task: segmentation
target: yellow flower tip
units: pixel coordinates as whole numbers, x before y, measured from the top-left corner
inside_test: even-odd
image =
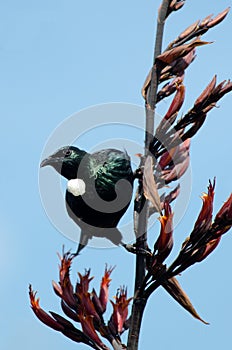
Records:
[[[33,291],[32,287],[33,286],[29,285],[29,293],[30,301],[32,309],[36,309],[40,308],[39,302],[40,300],[39,296],[37,299],[36,297],[37,291]]]

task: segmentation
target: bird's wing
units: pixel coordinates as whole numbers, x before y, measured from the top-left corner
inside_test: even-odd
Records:
[[[133,182],[133,174],[131,166],[130,158],[127,153],[114,149],[107,149],[98,152],[92,153],[90,161],[90,171],[91,175],[95,178],[95,183],[96,189],[99,194],[103,199],[108,200],[113,200],[116,195],[115,190],[115,186],[118,181],[124,179],[128,181],[132,184]]]

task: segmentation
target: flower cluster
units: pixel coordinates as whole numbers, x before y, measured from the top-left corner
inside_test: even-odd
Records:
[[[147,299],[157,288],[161,286],[184,308],[194,317],[206,324],[207,324],[198,314],[194,308],[189,298],[175,277],[192,265],[200,262],[206,258],[211,253],[212,253],[219,243],[223,234],[225,234],[232,226],[232,193],[223,205],[213,220],[213,205],[215,184],[215,180],[209,183],[208,192],[202,195],[203,204],[190,236],[186,238],[177,257],[169,267],[166,266],[165,261],[172,249],[173,245],[173,213],[170,205],[168,201],[164,201],[164,211],[159,220],[161,225],[160,229],[160,233],[156,241],[152,251],[148,246],[147,263],[147,272],[139,296]]]
[[[221,239],[222,235],[226,233],[232,226],[232,193],[216,215],[214,220],[212,220],[213,207],[215,180],[212,184],[210,181],[208,188],[208,192],[202,195],[203,204],[200,212],[190,236],[186,239],[182,246],[182,248],[177,258],[170,267],[169,270],[170,275],[176,275],[183,271],[190,266],[205,259],[217,246]]]
[[[156,64],[159,71],[159,83],[161,83],[172,78],[175,78],[173,80],[162,87],[158,92],[156,102],[158,103],[159,101],[175,92],[176,88],[176,83],[184,79],[185,71],[194,60],[196,56],[196,47],[211,43],[200,40],[200,36],[206,33],[211,28],[217,25],[225,19],[229,11],[229,7],[213,18],[211,14],[202,20],[198,20],[185,29],[179,36],[168,45],[167,49],[156,58]],[[150,87],[152,71],[151,69],[144,83],[142,90],[142,94],[146,102],[147,102],[148,91]],[[176,10],[183,6],[184,2],[182,1],[171,1],[169,8],[168,14],[176,9]]]
[[[212,108],[216,107],[216,103],[226,94],[232,91],[232,81],[224,81],[216,85],[216,75],[196,100],[192,108],[179,120],[175,124],[180,108],[184,101],[184,89],[183,85],[179,85],[170,107],[168,111],[161,121],[151,142],[150,147],[150,151],[154,156],[157,159],[164,153],[179,145],[188,139],[192,138],[196,134],[203,124],[206,118],[207,114]]]
[[[179,255],[171,265],[165,272],[166,279],[177,275],[192,265],[203,260],[216,248],[220,241],[223,234],[225,234],[232,226],[232,193],[223,205],[213,220],[213,203],[214,199],[215,179],[213,183],[209,182],[208,191],[201,196],[203,202],[201,210],[190,235],[186,239],[182,245]],[[164,213],[160,216],[159,220],[161,224],[160,234],[154,245],[152,253],[149,257],[148,271],[153,277],[157,270],[157,266],[160,267],[171,252],[173,245],[173,214],[169,202],[164,202]]]
[[[30,285],[29,291],[31,306],[33,311],[40,321],[57,331],[61,332],[67,337],[76,342],[81,342],[86,344],[94,349],[103,350],[109,349],[103,342],[100,336],[106,339],[110,342],[114,349],[124,349],[120,336],[128,327],[129,322],[128,317],[128,308],[131,298],[127,299],[127,292],[124,287],[120,288],[117,293],[114,302],[110,301],[113,307],[113,311],[107,325],[102,317],[105,312],[109,298],[109,292],[110,278],[113,268],[105,268],[105,272],[101,282],[99,296],[93,288],[90,293],[89,286],[91,281],[94,277],[90,277],[90,270],[86,270],[84,275],[78,273],[79,279],[74,289],[70,279],[70,269],[73,258],[69,253],[65,253],[60,259],[61,263],[59,267],[59,284],[53,282],[53,288],[56,294],[60,297],[62,309],[66,316],[76,322],[80,323],[82,331],[77,328],[65,318],[53,312],[47,313],[39,306],[39,298],[36,298],[36,292],[33,291]]]
[[[224,95],[232,91],[232,81],[224,81],[218,84],[216,80],[216,75],[212,80],[207,86],[196,100],[193,106],[181,119],[177,120],[178,114],[183,104],[185,96],[185,87],[180,79],[176,85],[176,92],[169,108],[158,126],[150,144],[149,151],[154,160],[154,174],[157,189],[164,188],[168,184],[181,178],[188,168],[190,161],[190,145],[191,139],[199,130],[202,126],[206,118],[208,113]],[[167,194],[164,193],[161,199],[161,209],[163,209],[165,201],[173,201],[179,195],[179,185],[174,190]],[[143,185],[145,188],[150,187],[150,193],[154,187],[151,179],[147,185],[146,172],[144,168],[144,177]],[[150,211],[151,213],[159,211],[154,205]],[[150,199],[145,193],[146,199]]]

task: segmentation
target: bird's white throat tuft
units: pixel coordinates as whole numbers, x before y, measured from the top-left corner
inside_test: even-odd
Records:
[[[69,180],[67,184],[67,188],[68,192],[69,192],[75,196],[79,196],[84,194],[85,193],[86,187],[85,182],[81,179],[76,178],[78,179],[73,179]]]

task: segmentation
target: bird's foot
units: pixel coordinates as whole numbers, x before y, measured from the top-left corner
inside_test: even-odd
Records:
[[[151,251],[147,250],[149,249],[140,248],[142,247],[137,247],[136,243],[132,245],[130,244],[124,244],[123,242],[122,246],[129,252],[133,254],[139,255],[143,255],[147,257],[153,256],[152,255]]]
[[[79,255],[79,253],[77,252],[73,253],[70,254],[70,255],[72,259],[73,259]]]
[[[81,250],[86,246],[80,243],[79,244],[77,250],[75,253],[71,253],[71,257],[74,258],[80,255]]]

